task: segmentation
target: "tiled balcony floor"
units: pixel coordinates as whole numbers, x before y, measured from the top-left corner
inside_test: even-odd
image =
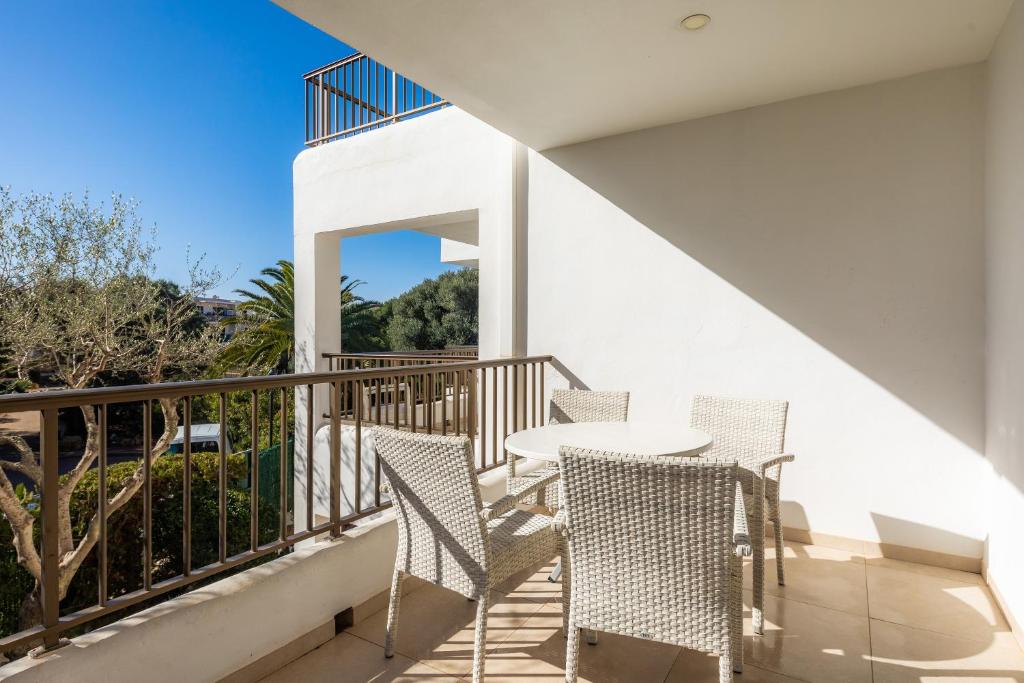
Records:
[[[981,576],[884,559],[871,559],[824,547],[790,543],[786,546],[788,586],[776,586],[773,561],[768,563],[765,635],[756,638],[749,629],[750,567],[746,574],[745,671],[735,679],[740,683],[801,681],[884,683],[974,681],[1024,683],[1024,658]],[[426,584],[407,594],[402,601],[396,657],[386,661],[383,651],[386,611],[378,612],[264,680],[276,683],[428,681],[443,682],[467,679],[471,668],[474,605],[457,595]],[[489,615],[487,681],[545,682],[563,680],[564,642],[561,631],[559,586],[545,581],[550,564],[501,586]],[[581,681],[717,681],[716,659],[668,645],[602,634],[598,646],[581,646]]]

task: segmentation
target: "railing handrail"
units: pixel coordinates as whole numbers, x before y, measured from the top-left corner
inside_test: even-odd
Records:
[[[339,138],[374,129],[447,106],[448,101],[362,52],[356,52],[346,57],[303,74],[305,93],[305,145],[313,146]]]
[[[358,369],[318,372],[187,381],[48,391],[41,395],[13,394],[0,396],[0,414],[47,409],[58,409],[168,398],[178,398],[206,394],[294,387],[343,380],[363,380],[386,379],[412,374],[416,371],[426,372],[437,371],[437,363],[386,368]],[[474,370],[508,365],[552,362],[551,354],[483,360],[463,360],[444,365],[446,371]]]

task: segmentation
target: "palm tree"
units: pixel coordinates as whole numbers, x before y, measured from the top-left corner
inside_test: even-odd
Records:
[[[294,351],[294,266],[289,260],[279,260],[276,266],[263,269],[260,274],[268,279],[258,278],[249,281],[257,288],[256,292],[244,289],[234,290],[245,300],[238,305],[236,319],[223,321],[225,325],[235,323],[239,330],[221,353],[220,362],[224,367],[252,370],[286,372],[291,368]],[[377,301],[367,301],[353,291],[364,282],[342,275],[339,282],[343,339],[350,351],[371,342],[377,331],[375,311],[380,305]]]

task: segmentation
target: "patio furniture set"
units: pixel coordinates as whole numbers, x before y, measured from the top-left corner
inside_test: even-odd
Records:
[[[580,632],[595,646],[601,631],[662,642],[717,655],[721,682],[742,671],[742,557],[753,556],[753,632],[763,634],[764,523],[772,522],[777,549],[783,546],[778,492],[782,464],[794,458],[783,453],[787,402],[695,396],[688,426],[627,422],[629,393],[555,389],[550,403],[550,424],[511,434],[504,443],[508,452],[506,496],[484,505],[476,479],[472,440],[466,437],[417,434],[381,427],[375,428],[376,450],[398,514],[399,541],[388,612],[385,656],[394,654],[403,579],[410,574],[476,601],[473,682],[483,681],[489,591],[510,576],[557,555],[560,559],[567,682],[577,681]],[[778,582],[784,583],[784,552],[776,552]],[[525,509],[539,503],[556,511],[552,517]],[[544,462],[539,468],[526,473],[520,458]]]

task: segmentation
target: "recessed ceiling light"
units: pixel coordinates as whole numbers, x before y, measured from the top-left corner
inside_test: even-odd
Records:
[[[681,22],[681,26],[687,30],[694,31],[704,28],[711,20],[711,16],[701,13],[686,16]]]

